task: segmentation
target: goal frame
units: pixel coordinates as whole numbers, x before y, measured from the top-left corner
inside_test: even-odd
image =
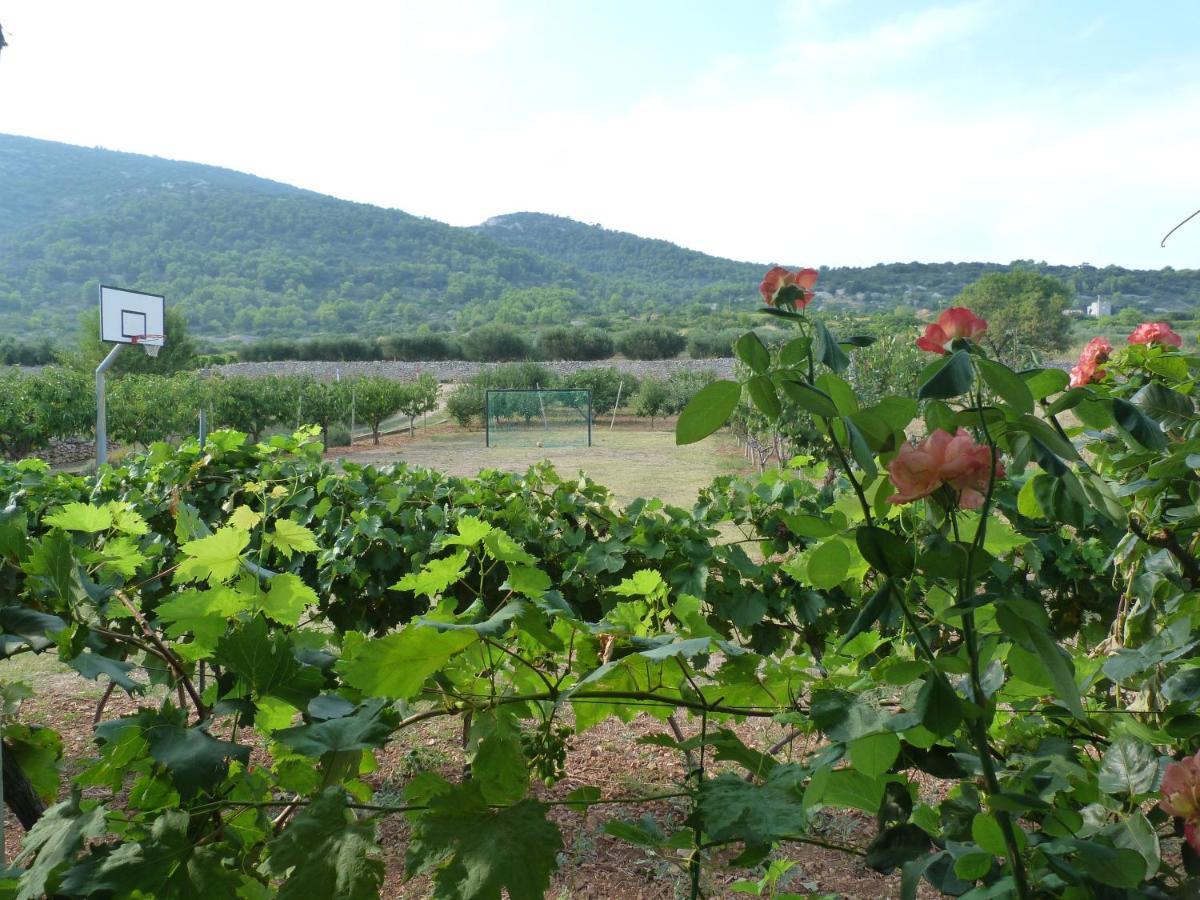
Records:
[[[564,393],[581,394],[586,395],[586,425],[587,441],[586,446],[590,448],[593,444],[592,437],[592,421],[593,417],[592,394],[591,389],[582,389],[500,388],[494,389],[490,388],[485,390],[483,418],[485,427],[485,446],[489,448],[493,447],[491,403],[492,394],[518,394],[537,395],[540,399],[543,395]]]

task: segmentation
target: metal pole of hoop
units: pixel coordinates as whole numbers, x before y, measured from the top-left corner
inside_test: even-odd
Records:
[[[108,460],[107,447],[106,389],[105,374],[125,345],[117,342],[95,370],[96,406],[96,460],[97,468],[106,464]],[[157,357],[165,339],[164,335],[145,334],[131,338],[130,343],[143,348],[151,358]]]

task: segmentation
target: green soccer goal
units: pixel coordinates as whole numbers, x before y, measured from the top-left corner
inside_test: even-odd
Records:
[[[491,447],[566,448],[591,446],[591,391],[582,390],[491,389],[486,391],[485,415],[486,445]]]

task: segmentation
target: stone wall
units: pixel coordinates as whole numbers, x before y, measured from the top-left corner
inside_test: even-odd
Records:
[[[419,362],[377,361],[333,362],[302,361],[278,361],[274,362],[244,362],[212,367],[202,371],[207,374],[262,376],[303,374],[326,380],[339,376],[348,378],[363,375],[378,375],[398,380],[411,380],[426,372],[432,374],[442,382],[462,382],[484,370],[493,368],[501,364],[458,361]],[[731,377],[734,359],[678,359],[649,361],[621,360],[544,362],[539,364],[563,376],[584,369],[613,367],[640,377],[665,378],[677,371],[712,371],[719,377]]]

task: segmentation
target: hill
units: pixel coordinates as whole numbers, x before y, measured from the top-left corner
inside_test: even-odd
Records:
[[[202,336],[292,336],[319,333],[377,334],[426,326],[462,329],[497,320],[530,327],[596,318],[617,325],[631,317],[655,314],[684,323],[717,308],[747,309],[766,263],[738,262],[560,217],[531,213],[500,215],[475,228],[458,228],[396,210],[345,201],[227,169],[0,134],[0,329],[21,340],[73,334],[81,310],[92,308],[101,281],[164,293]],[[862,268],[822,268],[823,304],[863,308],[937,307],[983,274],[1009,267],[985,263],[891,263]],[[1167,270],[1155,271],[1019,264],[1066,279],[1083,299],[1097,294],[1150,309],[1189,310],[1200,306],[1200,272]]]
[[[94,304],[98,283],[114,283],[166,294],[203,334],[305,334],[313,331],[371,333],[429,322],[453,323],[460,307],[493,303],[509,292],[553,286],[581,309],[612,292],[591,276],[531,252],[500,245],[482,235],[398,211],[344,201],[218,168],[0,135],[0,222],[0,327],[19,336],[73,332],[79,311]]]
[[[560,260],[586,272],[618,280],[635,289],[661,291],[663,287],[702,302],[746,301],[768,263],[739,262],[715,257],[669,243],[546,214],[523,212],[492,217],[476,229],[508,247],[526,249]],[[1071,286],[1081,304],[1097,295],[1116,300],[1116,306],[1132,303],[1150,310],[1193,311],[1200,307],[1200,270],[1132,270],[1117,266],[1060,266],[1032,260],[1019,260],[1009,264],[973,262],[922,263],[908,262],[882,263],[867,267],[820,267],[819,289],[831,295],[824,302],[893,306],[898,304],[938,306],[984,275],[1020,267],[1059,277]],[[781,263],[814,265],[814,261],[799,260]]]

